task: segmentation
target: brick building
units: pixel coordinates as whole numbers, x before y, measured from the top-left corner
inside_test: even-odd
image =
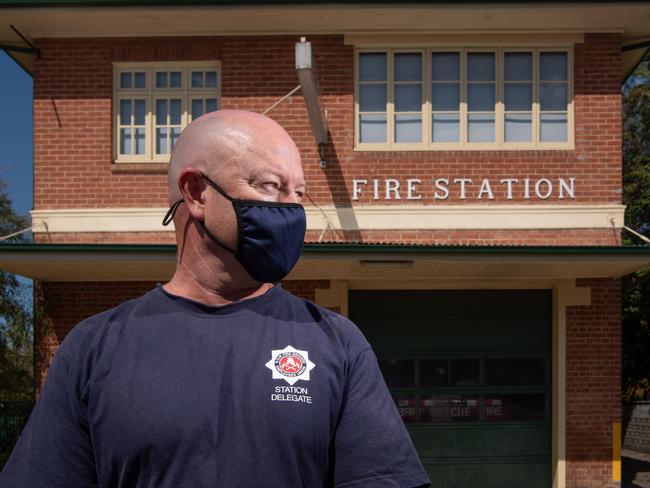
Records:
[[[34,77],[34,244],[0,247],[0,267],[36,279],[38,318],[36,333],[38,384],[42,382],[52,355],[67,332],[81,319],[139,295],[173,274],[175,250],[173,232],[160,224],[167,207],[166,165],[173,142],[193,117],[219,108],[264,111],[298,85],[294,51],[302,35],[310,42],[319,97],[298,90],[268,113],[291,133],[301,150],[307,183],[308,234],[304,256],[283,286],[351,317],[375,347],[388,385],[435,486],[611,487],[620,485],[621,277],[650,264],[650,250],[621,246],[624,210],[621,200],[621,82],[646,52],[650,35],[650,5],[642,2],[514,3],[414,2],[407,5],[304,2],[230,2],[12,1],[0,0],[0,43]],[[326,141],[318,145],[308,111],[312,107],[328,130]]]

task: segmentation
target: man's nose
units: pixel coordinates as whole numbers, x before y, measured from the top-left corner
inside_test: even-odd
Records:
[[[285,188],[278,196],[279,201],[283,203],[301,203],[301,197],[298,191],[294,188]]]
[[[279,197],[280,198],[280,202],[285,203],[301,203],[301,199],[298,194],[294,190],[286,192],[282,192]]]

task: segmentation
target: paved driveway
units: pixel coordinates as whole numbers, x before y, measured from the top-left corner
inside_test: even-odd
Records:
[[[622,468],[622,488],[650,488],[650,454],[626,450],[623,450],[621,454]]]

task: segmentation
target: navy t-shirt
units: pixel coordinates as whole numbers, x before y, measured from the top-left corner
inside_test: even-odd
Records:
[[[56,353],[36,406],[0,478],[0,488],[175,487],[414,487],[430,484],[383,380],[374,353],[358,328],[344,317],[295,296],[276,285],[263,295],[222,306],[209,306],[167,293],[161,286],[136,299],[88,319],[73,328]]]

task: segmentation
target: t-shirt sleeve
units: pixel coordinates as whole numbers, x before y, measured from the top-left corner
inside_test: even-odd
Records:
[[[97,480],[92,445],[87,420],[86,409],[80,398],[79,383],[69,361],[62,355],[57,353],[53,360],[37,402],[15,447],[0,476],[0,488],[97,488]]]
[[[338,488],[349,487],[360,488],[364,487],[381,488],[410,488],[424,486],[429,486],[430,482],[425,473],[408,433],[384,382],[375,355],[371,349],[367,348],[359,353],[351,366],[346,387],[346,392],[335,437],[334,485]]]

